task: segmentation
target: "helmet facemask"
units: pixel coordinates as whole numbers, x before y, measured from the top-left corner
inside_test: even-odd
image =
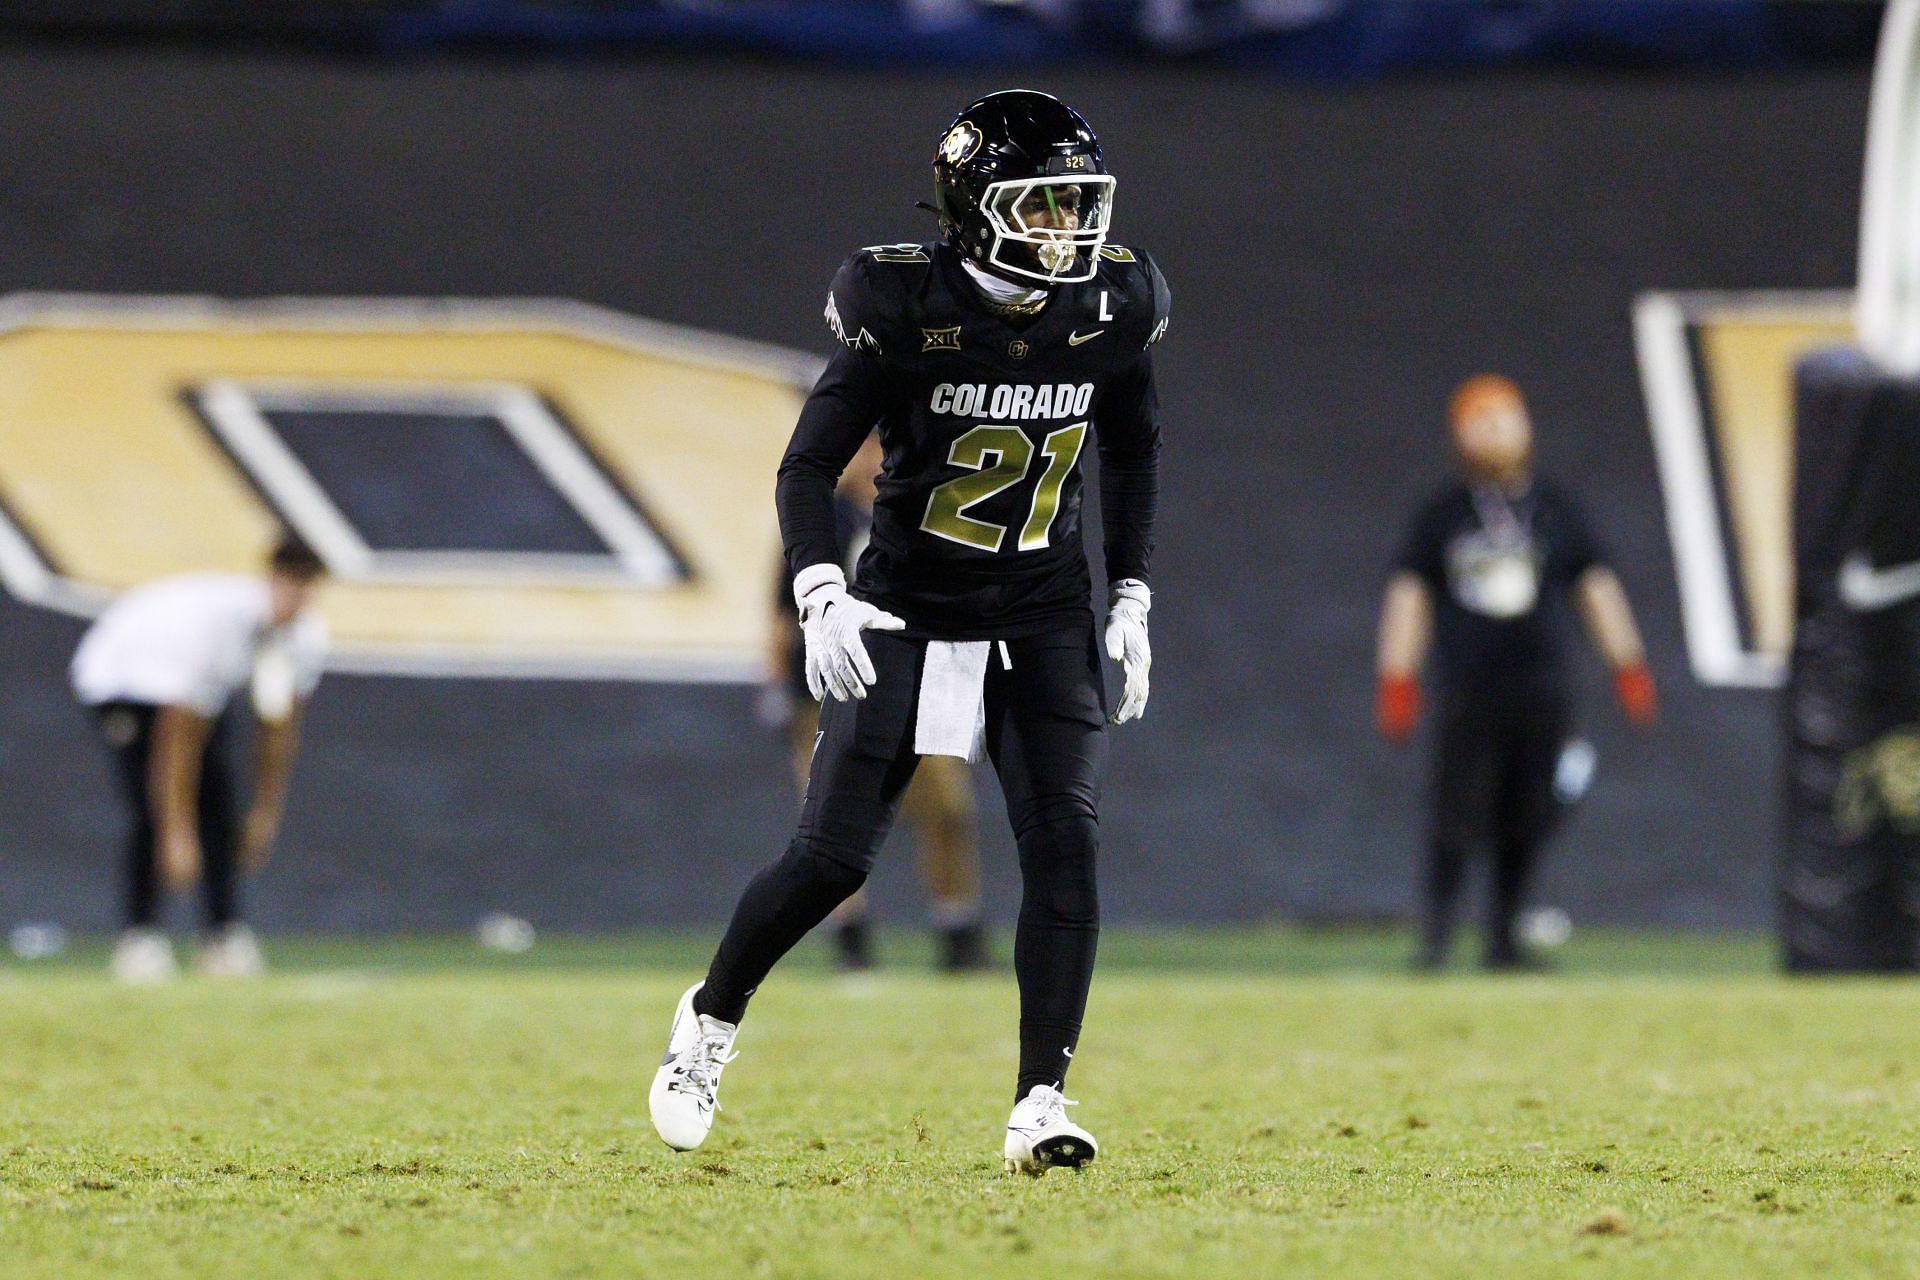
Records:
[[[1102,173],[1071,176],[1048,176],[997,181],[988,185],[980,198],[979,209],[994,238],[986,264],[997,271],[1046,284],[1077,282],[1092,278],[1097,270],[1096,254],[1105,241],[1111,219],[1115,178]]]

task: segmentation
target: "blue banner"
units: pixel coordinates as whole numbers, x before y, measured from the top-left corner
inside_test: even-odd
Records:
[[[1770,0],[932,0],[443,0],[390,11],[379,23],[376,42],[395,51],[478,44],[570,49],[612,47],[736,50],[767,55],[898,65],[1043,65],[1115,56],[1202,58],[1288,75],[1334,77],[1420,70],[1533,63],[1754,67],[1869,55],[1880,13],[1874,4]]]

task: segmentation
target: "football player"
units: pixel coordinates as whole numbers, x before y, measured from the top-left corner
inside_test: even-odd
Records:
[[[1097,803],[1107,724],[1137,719],[1147,702],[1149,585],[1160,435],[1151,350],[1167,329],[1170,291],[1147,255],[1107,241],[1115,187],[1094,132],[1081,116],[1045,93],[1008,90],[962,109],[943,134],[933,158],[940,240],[862,249],[847,260],[831,284],[824,317],[840,345],[806,403],[779,472],[776,501],[805,640],[808,686],[824,707],[796,837],[746,888],[704,979],[681,998],[649,1100],[654,1126],[670,1147],[692,1150],[706,1138],[746,1003],[775,963],[863,883],[921,755],[988,756],[1002,782],[1024,884],[1014,949],[1020,1002],[1018,1079],[1003,1149],[1008,1169],[1033,1173],[1092,1161],[1097,1143],[1066,1115],[1062,1088],[1078,1039],[1097,946]],[[837,560],[832,496],[836,479],[876,424],[885,453],[870,536],[850,587]],[[1101,459],[1101,516],[1108,583],[1104,649],[1124,670],[1124,691],[1109,715],[1082,536],[1082,455],[1091,444]]]
[[[1389,742],[1406,742],[1420,717],[1419,672],[1431,644],[1439,691],[1419,968],[1440,969],[1449,958],[1454,908],[1472,845],[1490,843],[1493,871],[1484,963],[1490,970],[1533,967],[1514,934],[1528,878],[1561,812],[1554,784],[1571,725],[1571,679],[1563,637],[1572,603],[1613,673],[1617,699],[1631,723],[1644,729],[1657,719],[1656,693],[1627,597],[1577,502],[1565,488],[1533,473],[1531,421],[1519,387],[1504,377],[1483,374],[1460,386],[1449,412],[1455,448],[1465,475],[1430,499],[1414,520],[1385,594],[1378,644],[1377,725]]]

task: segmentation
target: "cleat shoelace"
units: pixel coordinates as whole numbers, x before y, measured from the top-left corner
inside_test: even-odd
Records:
[[[701,1038],[691,1049],[684,1064],[677,1069],[676,1078],[667,1085],[668,1090],[692,1094],[716,1111],[721,1109],[717,1101],[717,1088],[723,1067],[738,1057],[737,1052],[728,1052],[728,1042],[719,1038]]]
[[[1042,1127],[1047,1127],[1056,1122],[1064,1123],[1067,1119],[1065,1112],[1066,1107],[1079,1105],[1077,1100],[1069,1099],[1057,1091],[1049,1090],[1047,1096],[1040,1100],[1040,1112],[1039,1121]]]

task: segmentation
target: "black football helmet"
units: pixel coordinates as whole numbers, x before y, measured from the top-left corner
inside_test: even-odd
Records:
[[[1091,279],[1111,221],[1114,178],[1106,173],[1098,139],[1084,118],[1052,96],[1028,89],[994,93],[959,111],[942,137],[933,158],[938,216],[950,245],[983,269],[1015,282],[1049,284]]]

